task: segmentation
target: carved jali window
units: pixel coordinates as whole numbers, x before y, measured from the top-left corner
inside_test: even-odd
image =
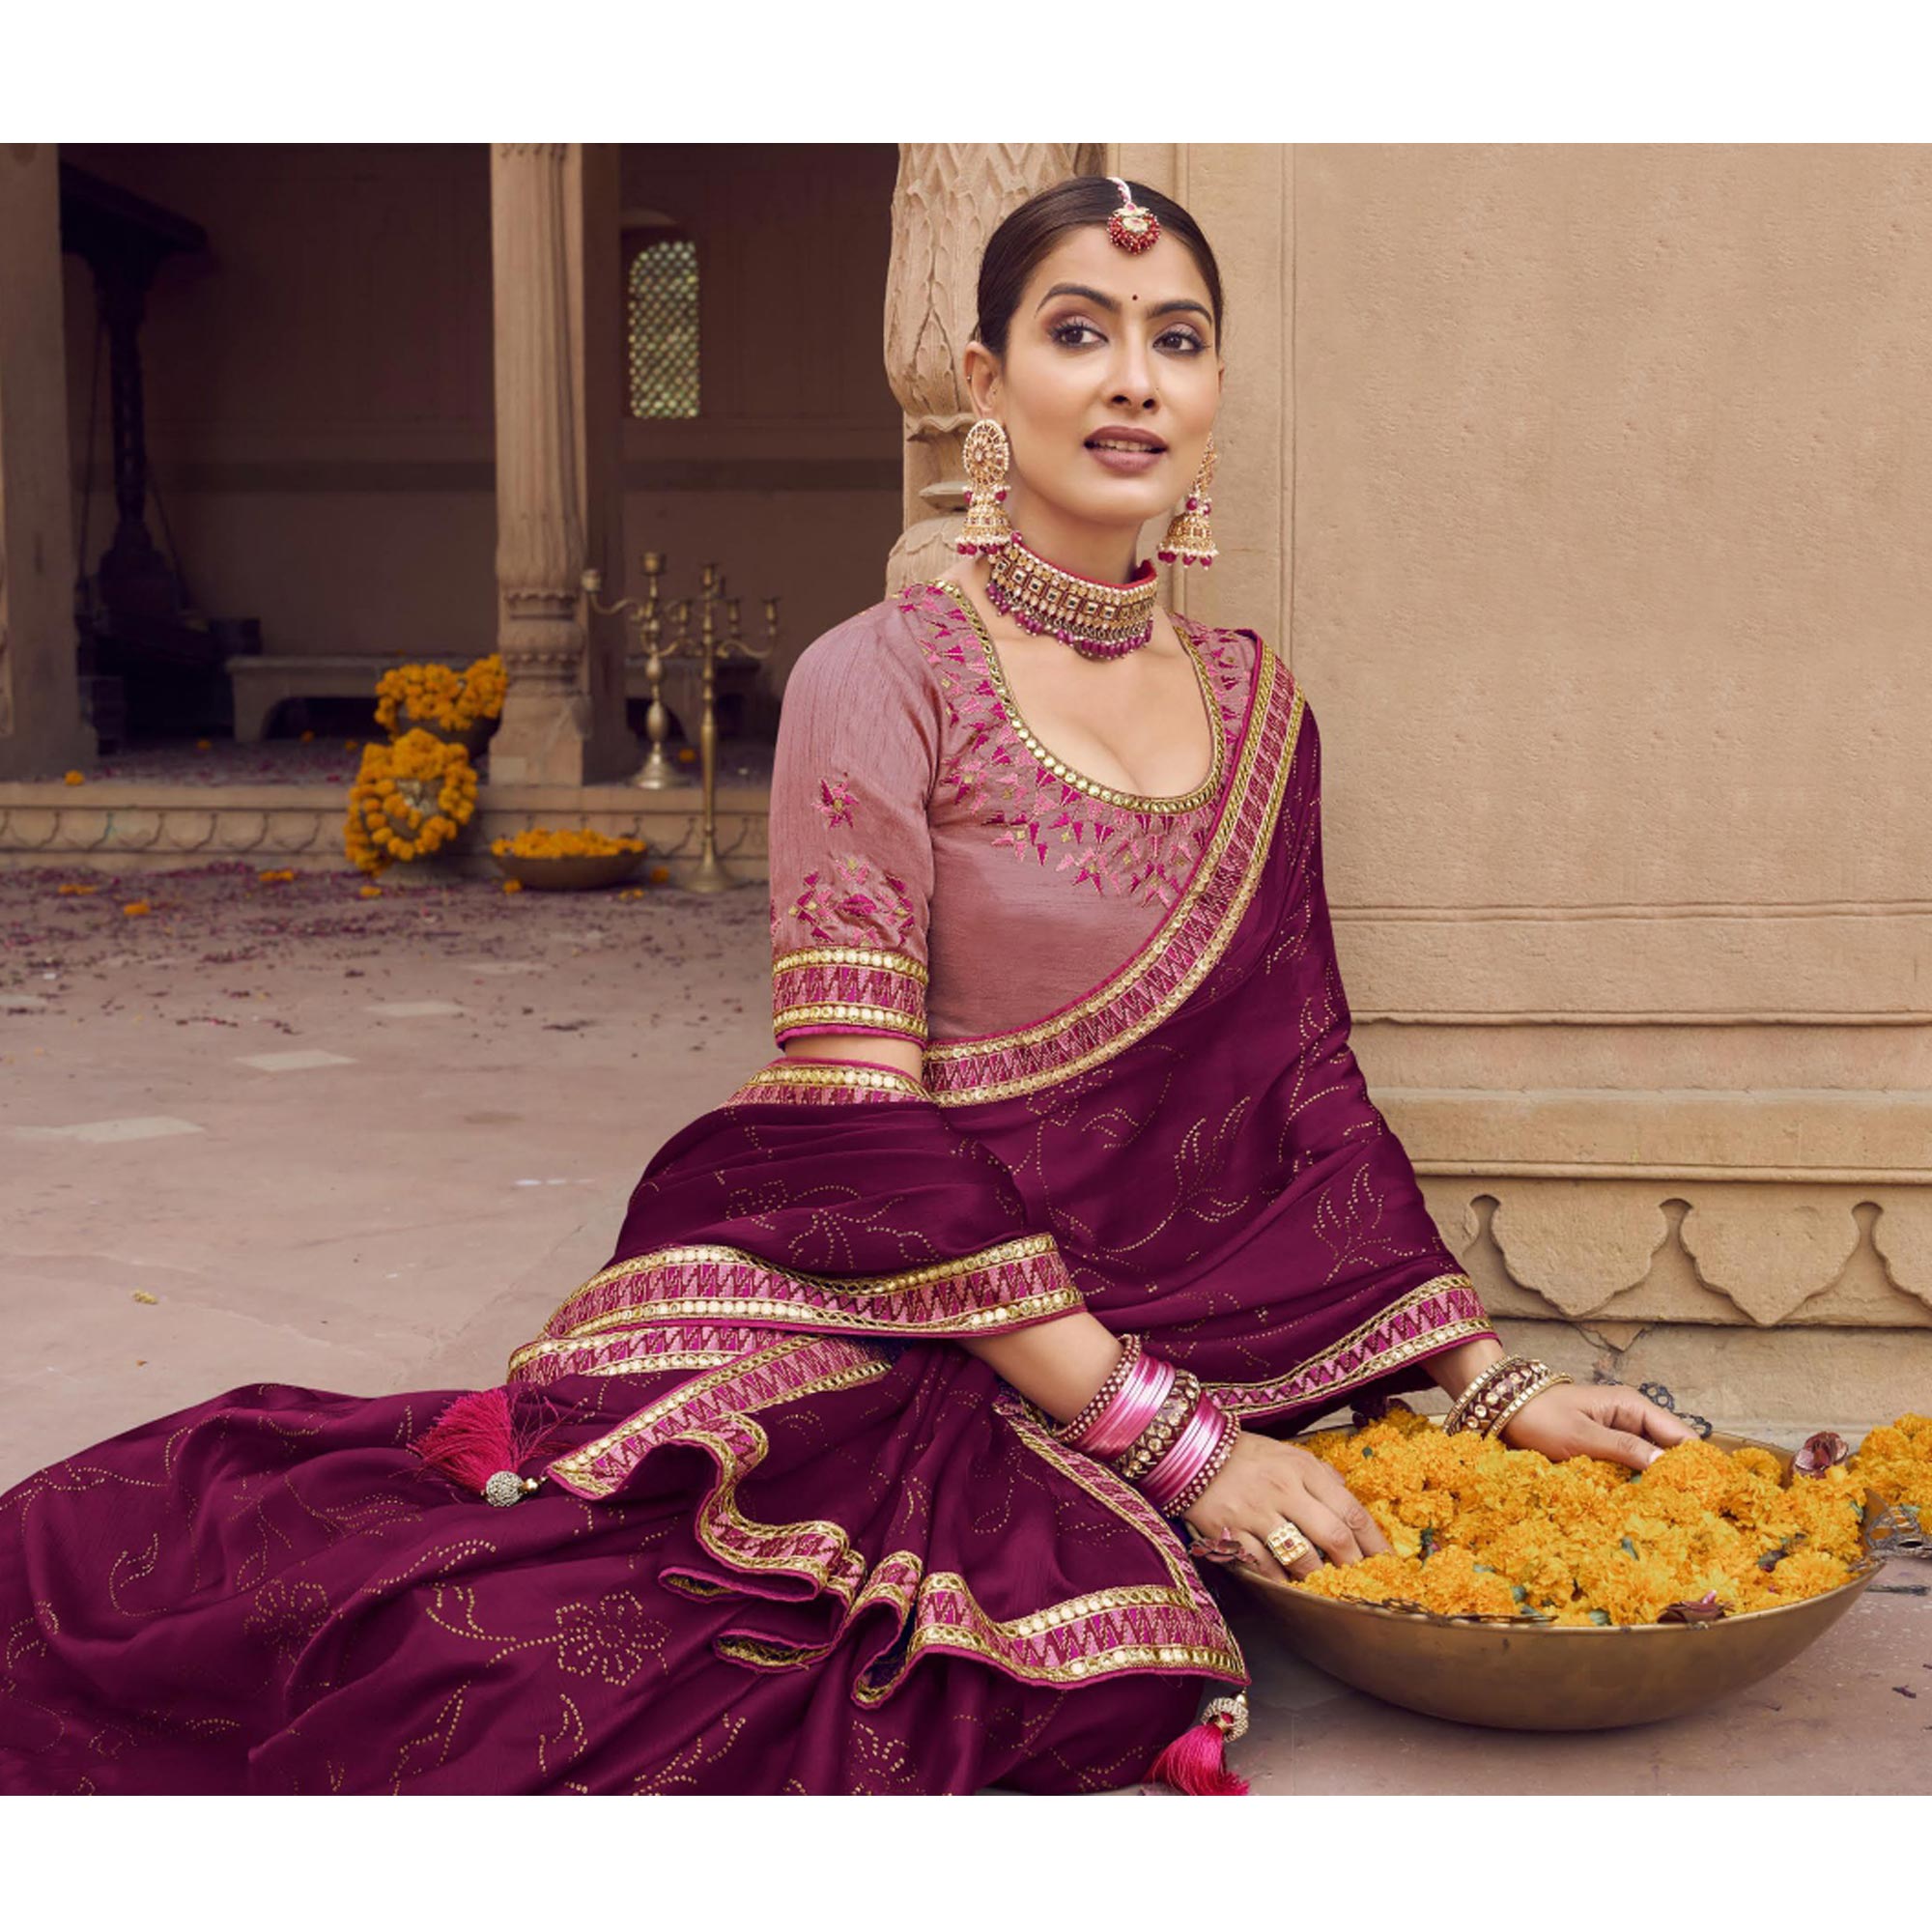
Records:
[[[631,258],[627,285],[628,408],[634,417],[695,417],[699,412],[698,270],[695,242],[687,237],[647,241]]]

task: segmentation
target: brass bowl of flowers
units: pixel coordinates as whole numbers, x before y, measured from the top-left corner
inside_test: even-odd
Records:
[[[1296,1440],[1341,1469],[1391,1541],[1390,1555],[1316,1571],[1317,1587],[1232,1565],[1303,1659],[1356,1689],[1425,1715],[1510,1730],[1596,1730],[1677,1718],[1736,1691],[1790,1662],[1849,1610],[1894,1549],[1919,1554],[1925,1547],[1916,1514],[1895,1510],[1867,1487],[1835,1436],[1835,1465],[1721,1431],[1673,1449],[1642,1474],[1584,1457],[1561,1464],[1468,1437],[1442,1437],[1439,1419],[1402,1414],[1358,1431],[1333,1428]],[[1449,1471],[1456,1493],[1388,1476],[1378,1496],[1361,1447],[1400,1464],[1380,1430],[1415,1438],[1420,1457],[1493,1458],[1494,1492]],[[1586,1531],[1562,1525],[1565,1491],[1583,1520],[1601,1526],[1615,1502],[1655,1547],[1647,1557],[1628,1536],[1591,1549]],[[1712,1555],[1729,1535],[1751,1534],[1762,1553],[1732,1558],[1725,1587],[1699,1591],[1682,1577],[1723,1580]],[[1432,1555],[1446,1566],[1420,1593],[1464,1606],[1454,1612],[1401,1596],[1398,1573],[1425,1575]],[[1932,1421],[1902,1418],[1921,1426],[1908,1447],[1932,1460]],[[1705,1507],[1728,1481],[1740,1520]],[[1806,1525],[1780,1537],[1779,1492]],[[1474,1561],[1472,1548],[1504,1558],[1494,1566]],[[1602,1595],[1615,1609],[1578,1609]],[[1773,1579],[1787,1563],[1784,1602]],[[1605,1498],[1593,1518],[1586,1491]],[[1505,1476],[1500,1458],[1522,1459]]]
[[[500,871],[526,889],[551,891],[593,890],[622,884],[636,873],[649,852],[645,840],[612,837],[584,830],[557,831],[537,827],[492,842],[492,857]]]

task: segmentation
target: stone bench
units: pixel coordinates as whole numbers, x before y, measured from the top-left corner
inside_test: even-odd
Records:
[[[399,652],[385,658],[367,654],[298,656],[249,655],[231,657],[227,663],[233,696],[234,734],[237,743],[261,742],[279,705],[288,700],[309,697],[374,698],[376,683],[384,672],[411,660]],[[696,665],[673,660],[666,666],[660,696],[689,742],[696,743],[702,674]],[[759,667],[740,659],[720,662],[716,674],[719,696],[751,690]],[[626,664],[626,698],[642,699],[649,696],[642,657],[634,657]]]
[[[292,699],[311,697],[365,697],[374,700],[376,683],[383,673],[410,660],[398,652],[384,658],[367,654],[300,656],[239,655],[226,661],[233,696],[234,736],[237,743],[261,742],[279,704]]]

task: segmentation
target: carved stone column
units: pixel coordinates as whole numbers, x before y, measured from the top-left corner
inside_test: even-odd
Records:
[[[608,389],[585,363],[584,341],[604,338],[585,309],[586,257],[617,245],[613,195],[597,191],[609,170],[592,155],[587,197],[585,149],[570,144],[497,144],[492,157],[498,531],[499,643],[509,683],[504,714],[487,757],[491,781],[585,783],[625,777],[637,764],[636,741],[623,729],[621,654],[615,668],[592,664],[579,581],[587,560],[585,489],[608,466],[591,458],[590,417],[611,406]],[[610,278],[600,272],[587,280],[600,293]],[[614,506],[599,502],[598,515],[614,515]]]
[[[56,152],[52,146],[0,145],[0,779],[48,778],[91,760],[95,744],[81,715],[76,669],[76,635],[72,612],[73,561]]]
[[[963,522],[966,481],[960,449],[973,413],[958,376],[960,355],[976,323],[978,264],[986,239],[1012,209],[1065,176],[1102,171],[1099,146],[1069,144],[904,144],[895,194],[885,328],[887,374],[906,417],[904,532],[887,561],[887,593],[954,567],[953,540]]]

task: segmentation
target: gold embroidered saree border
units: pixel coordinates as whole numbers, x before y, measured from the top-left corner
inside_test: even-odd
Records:
[[[662,1248],[610,1265],[554,1309],[538,1337],[510,1357],[512,1374],[545,1342],[582,1339],[636,1325],[717,1319],[782,1328],[805,1327],[829,1333],[942,1337],[984,1333],[1022,1325],[1085,1306],[1050,1232],[1020,1236],[967,1255],[883,1276],[830,1277],[790,1270],[730,1245],[697,1244]]]
[[[1254,1383],[1204,1380],[1204,1388],[1224,1407],[1245,1416],[1303,1406],[1318,1399],[1329,1400],[1390,1372],[1495,1330],[1467,1274],[1458,1272],[1439,1275],[1411,1289],[1332,1345],[1276,1378]]]
[[[1294,754],[1305,706],[1300,689],[1263,644],[1258,653],[1255,695],[1227,801],[1192,879],[1170,915],[1135,956],[1090,995],[1041,1022],[1007,1034],[927,1046],[923,1060],[924,1079],[938,1105],[965,1105],[1037,1093],[1110,1060],[1164,1021],[1187,999],[1226,951],[1260,883]]]
[[[781,1044],[793,1033],[852,1031],[910,1038],[923,1042],[927,1035],[924,1014],[905,1012],[896,1009],[856,1001],[820,1000],[788,1006],[775,1010],[773,1021],[774,1039]]]
[[[844,946],[820,946],[794,950],[776,955],[771,966],[774,975],[800,969],[837,967],[850,967],[903,976],[923,986],[928,985],[927,966],[910,954],[891,950]]]
[[[789,1574],[840,1603],[843,1610],[831,1636],[821,1644],[795,1647],[749,1633],[727,1634],[714,1643],[719,1653],[754,1668],[799,1668],[829,1654],[867,1609],[883,1605],[912,1630],[889,1677],[855,1681],[854,1700],[870,1707],[890,1696],[921,1656],[936,1651],[973,1656],[1021,1682],[1067,1687],[1135,1669],[1190,1672],[1245,1684],[1248,1675],[1236,1642],[1173,1532],[1141,1496],[1109,1469],[1057,1444],[1018,1398],[1004,1392],[995,1402],[1022,1444],[1144,1536],[1160,1557],[1169,1581],[1121,1585],[1055,1602],[1009,1620],[991,1616],[957,1572],[923,1574],[923,1561],[913,1550],[893,1550],[869,1568],[843,1526],[821,1519],[765,1524],[738,1507],[738,1490],[769,1454],[770,1438],[754,1412],[873,1381],[891,1366],[857,1344],[792,1336],[669,1392],[598,1439],[552,1463],[546,1472],[574,1493],[593,1498],[613,1492],[652,1449],[671,1442],[707,1448],[719,1465],[719,1478],[698,1507],[696,1527],[700,1544],[727,1570],[743,1576]],[[717,1578],[671,1569],[662,1580],[710,1596],[722,1594]]]
[[[846,1062],[780,1059],[758,1070],[730,1094],[724,1104],[785,1103],[811,1105],[871,1104],[908,1099],[930,1100],[930,1095],[920,1081],[898,1069]]]

